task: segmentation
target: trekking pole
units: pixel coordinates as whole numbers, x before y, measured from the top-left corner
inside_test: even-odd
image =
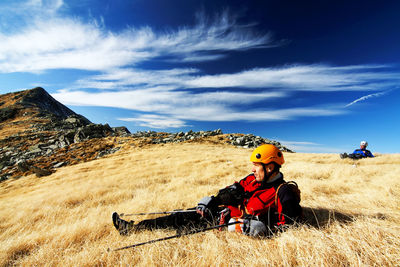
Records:
[[[128,214],[122,213],[118,215],[120,216],[131,216],[148,215],[155,215],[166,214],[181,213],[185,213],[196,212],[196,210],[194,209],[191,209],[187,210],[178,210],[170,211],[156,212],[142,213]]]
[[[240,223],[243,223],[240,221],[236,221],[234,222],[223,224],[201,229],[197,229],[190,231],[186,233],[180,234],[175,235],[157,239],[144,242],[131,245],[119,248],[113,249],[111,250],[109,247],[107,251],[117,251],[140,246],[148,244],[154,243],[171,239],[176,238],[183,236],[194,234],[211,230],[223,227]]]

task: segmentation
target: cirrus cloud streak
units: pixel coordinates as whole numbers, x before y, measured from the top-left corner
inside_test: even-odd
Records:
[[[94,71],[105,71],[126,66],[131,66],[160,57],[166,57],[187,62],[216,60],[224,56],[223,51],[238,51],[278,45],[274,42],[269,34],[255,34],[246,26],[239,27],[236,23],[235,18],[224,12],[217,20],[210,22],[201,17],[194,26],[185,26],[175,31],[155,32],[151,27],[143,27],[139,28],[129,27],[119,32],[112,32],[107,30],[95,21],[87,24],[76,18],[56,17],[43,19],[35,18],[30,25],[17,32],[0,32],[0,72],[4,73],[19,72],[40,72],[48,70],[64,68]]]
[[[63,103],[70,105],[76,105],[101,106],[127,109],[145,113],[152,113],[129,118],[118,118],[124,121],[138,122],[140,126],[145,126],[153,128],[178,128],[187,125],[185,121],[261,121],[288,120],[304,116],[331,116],[345,113],[346,112],[334,106],[299,107],[282,109],[250,109],[246,111],[234,108],[234,106],[248,106],[257,101],[270,101],[275,98],[281,98],[285,96],[285,93],[279,92],[262,92],[256,93],[234,92],[210,92],[198,94],[193,94],[186,91],[171,91],[156,88],[152,90],[140,90],[116,92],[108,92],[92,93],[81,91],[66,91],[51,95]]]

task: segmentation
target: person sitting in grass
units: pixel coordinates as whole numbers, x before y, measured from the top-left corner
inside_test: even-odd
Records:
[[[279,170],[285,161],[282,153],[275,145],[265,144],[255,149],[251,155],[250,160],[252,164],[252,173],[241,180],[220,190],[215,196],[207,196],[201,199],[196,207],[191,209],[152,219],[143,220],[136,224],[132,221],[124,221],[115,211],[112,216],[113,224],[121,235],[128,235],[139,230],[169,228],[183,230],[221,225],[233,222],[238,222],[228,226],[228,230],[242,233],[251,236],[258,236],[269,235],[284,229],[288,225],[293,224],[302,217],[302,208],[300,204],[300,191],[295,182],[285,182],[283,175]]]
[[[368,150],[366,148],[368,145],[369,144],[365,141],[361,141],[360,145],[360,149],[355,149],[353,153],[349,154],[346,153],[340,154],[341,159],[345,158],[358,159],[369,157],[374,157],[374,155]]]

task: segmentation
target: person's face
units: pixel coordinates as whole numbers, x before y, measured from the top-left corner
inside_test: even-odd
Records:
[[[263,164],[258,162],[253,162],[253,166],[252,171],[253,172],[256,179],[256,181],[260,182],[264,181],[264,180],[266,176],[271,174],[274,170],[274,166],[273,163],[270,163],[265,165],[265,169],[263,168]],[[266,170],[266,174],[265,172]]]
[[[364,150],[365,148],[366,150],[366,145],[360,145],[360,148]]]
[[[258,162],[253,162],[252,172],[253,172],[256,179],[256,181],[260,182],[264,180],[265,174],[263,166],[263,164]]]

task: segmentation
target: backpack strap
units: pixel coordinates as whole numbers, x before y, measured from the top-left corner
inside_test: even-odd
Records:
[[[296,195],[297,197],[297,199],[300,203],[301,198],[300,196],[301,192],[298,187],[297,183],[293,181],[288,181],[290,182],[285,182],[279,185],[277,189],[276,188],[275,201],[275,206],[277,206],[278,202],[278,193],[279,191],[282,186],[287,184],[290,188]]]

